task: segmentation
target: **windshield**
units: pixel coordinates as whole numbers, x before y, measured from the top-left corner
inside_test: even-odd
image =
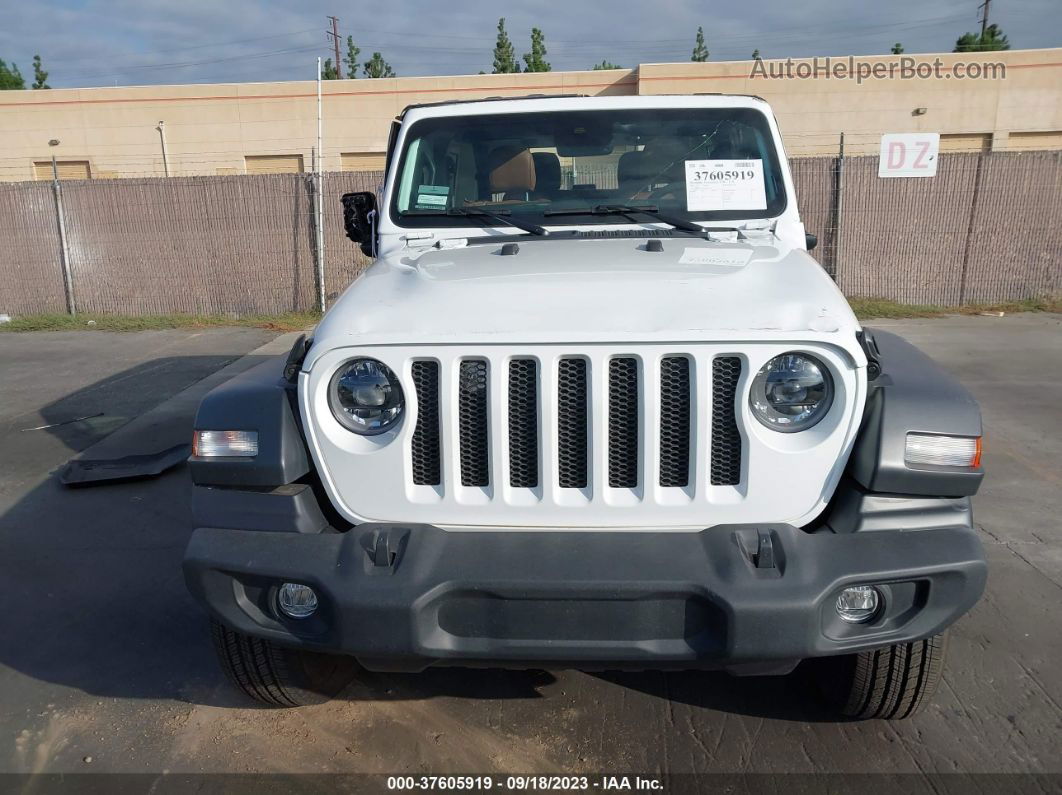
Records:
[[[624,223],[632,220],[605,210],[613,206],[652,207],[663,213],[700,221],[766,218],[779,215],[787,204],[779,163],[766,117],[758,110],[739,108],[684,108],[541,112],[423,119],[413,124],[405,140],[391,207],[395,222],[406,227],[499,226],[497,215],[541,225]],[[637,222],[651,222],[653,218],[639,215]]]

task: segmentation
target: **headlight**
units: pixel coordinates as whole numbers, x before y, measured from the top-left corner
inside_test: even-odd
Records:
[[[400,419],[404,406],[404,398],[400,383],[392,371],[381,362],[370,358],[358,358],[345,363],[333,376],[329,385],[329,404],[336,419],[349,430],[364,435],[379,434],[393,427]]]
[[[782,432],[794,432],[808,429],[820,421],[828,411],[832,403],[833,389],[832,379],[826,365],[811,355],[799,353],[785,353],[772,359],[758,372],[753,381],[750,394],[750,403],[753,413],[762,424],[774,430]]]

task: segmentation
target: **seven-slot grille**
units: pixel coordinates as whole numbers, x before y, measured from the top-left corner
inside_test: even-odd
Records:
[[[561,489],[585,489],[591,484],[591,438],[594,433],[605,433],[606,463],[605,481],[610,488],[635,489],[643,485],[646,474],[647,439],[652,438],[657,458],[657,484],[662,487],[688,488],[693,471],[708,472],[707,479],[712,486],[739,485],[742,471],[742,441],[734,409],[743,360],[736,356],[718,356],[710,360],[710,410],[696,407],[693,363],[689,356],[675,355],[659,359],[653,384],[645,383],[644,364],[632,355],[608,358],[601,428],[595,429],[590,397],[591,364],[581,356],[565,356],[556,361],[552,379],[543,379],[537,358],[516,358],[499,365],[480,358],[463,358],[457,365],[456,401],[457,423],[456,444],[460,483],[463,487],[489,487],[493,456],[504,456],[510,488],[537,489],[542,483],[544,449],[555,458],[555,485]],[[421,359],[412,363],[412,378],[419,407],[411,448],[413,484],[439,486],[443,480],[444,441],[440,430],[449,400],[441,394],[439,362]],[[700,467],[694,466],[696,428],[708,429],[710,460]],[[501,418],[490,418],[491,389],[505,389],[506,426],[499,425]],[[646,391],[655,390],[658,434],[646,434]],[[557,416],[549,440],[543,440],[542,399],[551,400]],[[498,434],[506,436],[504,453],[499,445]]]

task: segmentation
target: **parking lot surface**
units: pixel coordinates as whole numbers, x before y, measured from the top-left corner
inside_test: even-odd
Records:
[[[213,658],[203,614],[185,591],[179,564],[191,529],[188,472],[181,466],[152,481],[63,490],[52,473],[71,456],[161,403],[141,433],[132,424],[111,438],[157,448],[168,438],[187,438],[197,396],[232,360],[270,341],[271,333],[246,329],[136,333],[10,334],[0,336],[0,590],[6,601],[0,621],[0,772],[570,772],[884,772],[889,773],[1062,772],[1062,621],[1057,610],[1062,594],[1062,315],[1023,315],[870,323],[898,332],[928,352],[970,388],[985,412],[987,478],[974,507],[991,570],[985,598],[953,629],[944,685],[926,713],[905,722],[837,723],[819,708],[800,677],[733,679],[723,674],[432,670],[420,675],[368,674],[331,704],[283,711],[255,707],[229,688]]]

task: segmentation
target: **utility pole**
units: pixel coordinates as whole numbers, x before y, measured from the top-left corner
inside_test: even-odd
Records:
[[[162,159],[164,170],[164,176],[169,177],[170,173],[168,163],[168,157],[167,144],[165,132],[165,122],[160,120],[156,129],[158,130],[160,134]]]
[[[989,7],[991,0],[984,0],[978,7],[979,9],[983,9],[983,14],[981,20],[982,25],[981,30],[982,43],[983,42],[987,29],[989,17]]]
[[[73,287],[65,222],[65,217],[61,186],[56,157],[53,153],[52,158],[53,188],[60,248],[60,260],[68,314],[76,316],[76,306]],[[59,141],[53,139],[48,145],[58,145]]]
[[[318,308],[323,313],[326,308],[325,273],[323,219],[323,115],[322,92],[322,69],[321,58],[317,58],[317,144],[315,152],[315,181],[316,185],[315,208],[315,236],[317,259],[316,285],[317,289]]]
[[[831,277],[837,281],[840,260],[842,233],[842,223],[844,208],[844,176],[845,154],[845,132],[840,132],[837,164],[835,175],[835,198],[834,243],[831,261],[832,270]],[[826,259],[824,251],[822,259]]]
[[[331,20],[332,26],[331,32],[325,32],[332,38],[335,57],[335,63],[338,79],[343,79],[342,63],[340,57],[340,40],[338,28],[338,18],[333,16],[326,17]]]

